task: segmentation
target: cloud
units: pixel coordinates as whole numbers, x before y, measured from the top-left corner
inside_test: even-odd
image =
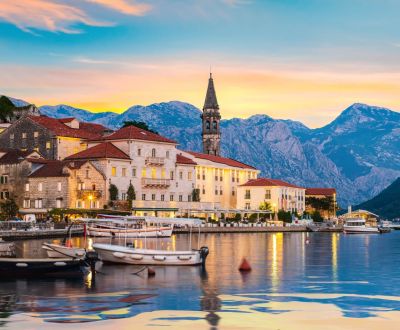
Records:
[[[70,5],[58,3],[50,0],[4,0],[0,2],[0,18],[15,25],[23,31],[33,33],[32,29],[45,30],[54,32],[75,33],[82,32],[74,26],[79,23],[91,26],[109,26],[113,24],[96,20],[88,16],[86,12],[79,8]]]
[[[146,4],[140,3],[135,2],[137,1],[131,1],[129,2],[125,0],[85,0],[88,2],[97,4],[119,12],[128,15],[132,15],[139,16],[143,15],[148,12],[151,8],[151,6]]]

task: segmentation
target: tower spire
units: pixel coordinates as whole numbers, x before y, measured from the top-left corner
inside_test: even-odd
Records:
[[[215,155],[220,155],[220,140],[221,136],[220,129],[220,121],[221,117],[219,111],[219,107],[216,95],[212,73],[210,66],[210,75],[203,110],[203,112],[201,116],[202,120],[202,129],[203,151],[205,153]]]

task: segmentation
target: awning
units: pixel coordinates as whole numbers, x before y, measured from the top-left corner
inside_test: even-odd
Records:
[[[135,211],[160,211],[171,212],[175,212],[179,211],[179,208],[161,208],[153,207],[155,208],[147,207],[133,207],[132,210]]]

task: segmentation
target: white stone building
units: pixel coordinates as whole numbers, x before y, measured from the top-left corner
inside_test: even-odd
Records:
[[[305,188],[294,185],[281,180],[262,178],[252,179],[241,185],[237,189],[237,207],[241,209],[258,210],[263,203],[266,202],[271,206],[271,211],[276,211],[281,210],[293,212],[303,213],[305,209]]]

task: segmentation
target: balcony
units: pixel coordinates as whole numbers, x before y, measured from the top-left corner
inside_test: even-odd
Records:
[[[145,162],[146,165],[157,166],[163,166],[165,162],[163,157],[146,157]]]
[[[77,190],[77,198],[80,199],[84,200],[85,199],[100,199],[102,196],[102,191],[98,190],[86,189],[82,189],[84,190]]]
[[[146,178],[142,178],[142,183],[143,187],[148,188],[168,188],[171,184],[171,180],[169,179],[160,179]]]

